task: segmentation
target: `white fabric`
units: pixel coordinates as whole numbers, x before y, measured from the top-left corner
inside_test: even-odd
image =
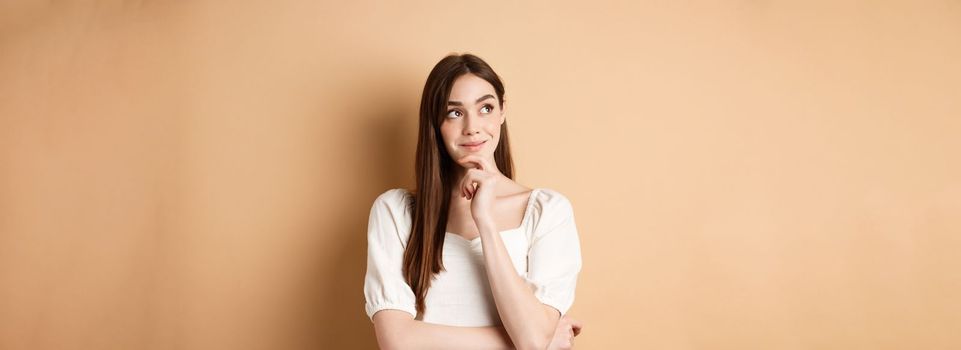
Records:
[[[425,300],[425,313],[417,316],[415,309],[415,296],[403,277],[402,270],[403,253],[411,230],[411,196],[406,190],[397,188],[386,191],[375,200],[370,213],[368,232],[368,258],[364,289],[367,315],[372,318],[377,311],[388,309],[405,311],[423,321],[438,324],[461,326],[492,326],[501,324],[487,279],[480,238],[469,241],[453,233],[446,233],[442,256],[445,268],[434,279]],[[571,204],[564,195],[549,189],[534,189],[530,196],[521,225],[516,228],[499,232],[519,275],[525,279],[532,288],[537,299],[565,314],[573,303],[577,276],[581,268],[580,246]]]

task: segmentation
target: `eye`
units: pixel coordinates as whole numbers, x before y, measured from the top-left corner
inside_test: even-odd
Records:
[[[487,114],[493,111],[493,109],[492,105],[488,104],[485,104],[481,109],[481,113]]]
[[[450,118],[454,118],[462,116],[462,113],[458,110],[451,110],[447,112],[447,117]]]

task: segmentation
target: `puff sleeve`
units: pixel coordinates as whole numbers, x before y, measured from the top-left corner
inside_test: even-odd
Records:
[[[403,256],[407,238],[410,231],[410,225],[407,210],[406,192],[402,189],[392,189],[381,194],[373,203],[369,217],[367,239],[367,267],[364,286],[366,313],[370,319],[378,311],[386,309],[394,309],[407,312],[416,317],[415,298],[412,289],[406,282],[402,273]]]
[[[545,191],[544,198],[539,203],[541,208],[540,217],[534,229],[530,250],[528,254],[528,272],[527,279],[534,291],[535,297],[543,303],[557,309],[561,315],[565,314],[573,304],[577,278],[582,266],[580,246],[572,205],[566,197],[554,191]]]

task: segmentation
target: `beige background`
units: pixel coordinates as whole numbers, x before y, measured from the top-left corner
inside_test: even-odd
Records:
[[[446,53],[469,51],[486,58],[506,80],[508,120],[521,184],[557,189],[573,201],[586,259],[572,314],[588,324],[577,345],[584,349],[961,349],[961,165],[961,1],[846,1],[612,2],[602,5],[548,2],[442,2],[188,1],[99,1],[79,2],[5,1],[0,4],[0,349],[331,349],[375,347],[372,330],[362,308],[367,216],[374,197],[389,188],[411,186],[418,99],[429,68]]]

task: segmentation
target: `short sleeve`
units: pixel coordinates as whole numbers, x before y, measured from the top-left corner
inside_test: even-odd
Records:
[[[582,265],[580,247],[572,206],[568,199],[559,193],[552,191],[543,191],[542,198],[537,198],[541,210],[539,219],[534,229],[530,250],[528,254],[528,281],[534,289],[535,297],[545,304],[556,308],[563,316],[573,304],[577,279]]]
[[[370,319],[378,310],[391,309],[404,311],[416,317],[415,298],[411,287],[407,284],[402,272],[402,266],[405,243],[410,231],[407,209],[406,192],[402,189],[392,189],[380,195],[373,204],[369,216],[367,240],[368,240],[367,265],[364,288],[367,315]]]

